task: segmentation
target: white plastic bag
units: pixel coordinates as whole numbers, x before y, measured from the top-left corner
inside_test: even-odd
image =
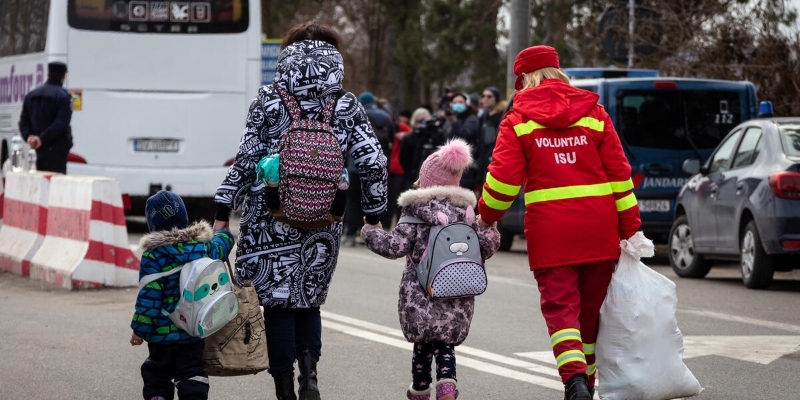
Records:
[[[654,253],[653,243],[640,232],[619,244],[622,250],[619,262],[608,289],[607,296],[601,308],[598,336],[596,344],[596,361],[600,399],[607,400],[662,400],[693,396],[701,391],[700,384],[683,362],[683,339],[675,317],[677,298],[674,283],[664,276],[654,271],[639,261],[640,257],[652,257]]]

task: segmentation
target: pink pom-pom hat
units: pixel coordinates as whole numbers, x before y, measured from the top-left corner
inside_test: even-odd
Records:
[[[443,145],[435,152],[430,155],[423,163],[420,168],[419,177],[419,187],[423,188],[435,186],[458,186],[464,170],[473,163],[470,145],[461,139],[456,138],[449,141]]]

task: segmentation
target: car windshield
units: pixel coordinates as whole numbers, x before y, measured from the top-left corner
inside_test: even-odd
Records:
[[[675,150],[687,150],[692,148],[684,131],[688,128],[690,139],[698,149],[713,149],[732,128],[741,122],[740,93],[731,91],[689,90],[670,91],[666,90],[628,90],[620,92],[617,98],[617,112],[618,130],[629,146]]]
[[[783,140],[785,154],[789,157],[796,158],[800,158],[800,124],[792,124],[790,125],[780,125],[779,127]]]

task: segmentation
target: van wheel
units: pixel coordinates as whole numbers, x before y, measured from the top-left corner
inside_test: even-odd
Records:
[[[707,260],[701,255],[694,252],[693,240],[687,218],[684,214],[675,219],[670,231],[669,246],[669,260],[673,270],[678,276],[688,278],[702,278],[707,275],[712,265],[711,261]]]
[[[767,254],[763,247],[754,221],[749,221],[742,234],[740,247],[741,251],[741,258],[740,262],[743,282],[747,288],[756,289],[764,289],[770,286],[773,280],[774,268],[774,257]]]
[[[500,235],[500,242],[499,251],[510,251],[514,240],[515,235],[512,231],[500,229],[499,231]]]

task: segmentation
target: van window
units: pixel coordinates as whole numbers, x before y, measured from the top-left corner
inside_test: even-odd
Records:
[[[698,149],[713,149],[729,130],[741,122],[741,114],[740,93],[731,91],[677,90],[622,90],[617,95],[617,122],[620,134],[629,146],[633,146],[671,150],[686,150],[692,148],[684,131],[688,125],[689,138]]]

